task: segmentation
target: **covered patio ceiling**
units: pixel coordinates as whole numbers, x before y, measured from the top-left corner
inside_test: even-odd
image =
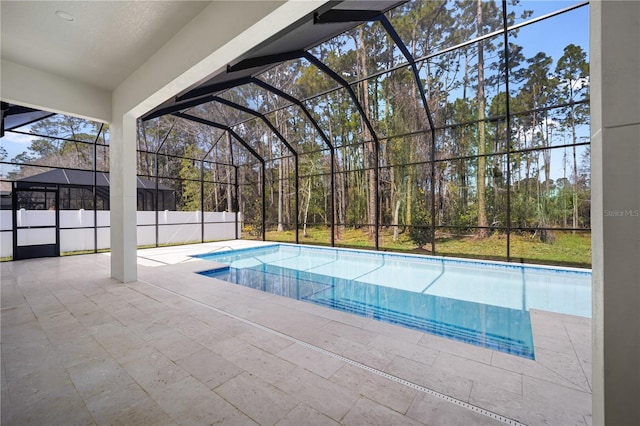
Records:
[[[323,6],[327,0],[291,1],[278,0],[260,1],[99,1],[9,1],[0,2],[0,26],[2,82],[1,96],[4,103],[69,115],[106,123],[113,123],[123,114],[141,116],[175,94],[221,70],[225,64]]]
[[[36,2],[2,1],[2,53],[3,69],[15,64],[55,75],[71,82],[78,82],[100,91],[114,91],[137,69],[150,59],[159,47],[166,43],[209,5],[223,12],[234,3],[225,1],[101,2],[78,2],[66,1]],[[407,1],[403,0],[347,0],[327,2],[314,13],[299,21],[291,22],[289,27],[250,50],[228,65],[225,73],[212,69],[212,74],[148,112],[143,118],[148,119],[187,108],[192,105],[205,102],[207,98],[231,87],[238,86],[281,62],[324,42]],[[38,116],[36,105],[14,104],[3,96],[2,121],[4,129],[15,128],[27,124]],[[260,2],[273,4],[268,8],[276,8],[282,1]],[[246,8],[254,7],[245,3]]]
[[[43,71],[104,90],[114,90],[190,21],[211,4],[206,1],[2,1],[1,10],[2,60],[7,61]]]

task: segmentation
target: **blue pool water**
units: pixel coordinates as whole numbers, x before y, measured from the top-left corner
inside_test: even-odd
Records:
[[[226,265],[205,271],[201,274],[279,295],[297,299],[426,332],[529,358],[534,358],[529,312],[530,308],[588,317],[591,315],[591,273],[585,270],[462,260],[282,244],[253,248],[215,252],[196,256]]]

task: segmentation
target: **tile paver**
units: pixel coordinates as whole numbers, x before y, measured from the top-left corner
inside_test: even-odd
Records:
[[[218,424],[241,425],[252,425],[256,423],[230,403],[190,375],[180,380],[154,392],[153,397],[162,408],[179,424]]]
[[[360,328],[356,326],[353,326],[336,321],[332,321],[322,326],[322,330],[339,337],[347,339],[351,341],[366,345],[378,336],[377,333]]]
[[[209,251],[217,247],[214,243],[184,247],[149,249],[144,252],[150,266],[139,266],[140,281],[123,285],[109,279],[109,257],[103,254],[1,263],[2,424],[195,424],[220,422],[224,424],[495,424],[494,420],[301,345],[235,318],[242,318],[368,366],[528,424],[591,424],[591,328],[589,319],[531,310],[536,357],[533,361],[276,296],[212,280],[191,272],[206,269],[207,262],[188,258],[189,254]],[[254,243],[239,241],[220,244],[247,246]]]
[[[293,341],[277,335],[266,333],[262,330],[252,327],[248,327],[247,330],[236,334],[236,337],[247,343],[273,354],[278,354],[295,344]]]
[[[438,425],[465,426],[473,425],[476,426],[493,426],[504,425],[499,421],[440,399],[422,393],[417,395],[412,404],[406,413],[408,417],[418,420],[430,425]]]
[[[122,365],[135,381],[141,385],[146,391],[151,393],[180,380],[189,375],[187,371],[157,351],[151,353],[127,362]]]
[[[411,360],[403,357],[397,356],[385,370],[385,372],[418,385],[429,388],[462,401],[467,402],[474,382],[469,378],[462,377],[458,375],[449,374],[434,367]]]
[[[205,384],[211,389],[213,389],[229,380],[244,371],[244,370],[225,358],[207,349],[201,349],[201,350],[185,357],[177,360],[176,363],[193,377]]]
[[[548,382],[562,385],[571,388],[575,388],[579,389],[579,387],[563,376],[561,374],[546,367],[540,363],[524,358],[516,357],[501,353],[495,353],[492,359],[492,365],[499,368],[526,376],[535,377]]]
[[[259,348],[253,346],[249,346],[229,356],[225,356],[228,361],[232,362],[247,371],[259,377],[267,382],[274,384],[284,377],[288,377],[296,368],[295,364],[274,355]]]
[[[281,377],[275,384],[275,386],[291,395],[296,395],[299,399],[320,412],[337,421],[340,421],[358,399],[360,395],[356,392],[350,391],[327,379],[325,379],[301,367],[297,367],[288,374]]]
[[[486,364],[445,353],[441,353],[438,357],[432,368],[447,375],[458,377],[471,380],[475,383],[479,382],[483,383],[492,384],[514,393],[521,393],[522,389],[522,375],[508,371]]]
[[[376,348],[380,350],[404,357],[424,364],[431,365],[435,362],[440,352],[440,351],[424,346],[405,341],[399,338],[389,337],[385,335],[378,335],[367,345]]]
[[[76,389],[84,399],[90,399],[108,391],[129,386],[135,383],[133,379],[124,368],[119,365],[116,361],[109,357],[95,359],[87,361],[66,369],[67,372]]]
[[[317,426],[338,426],[337,422],[319,412],[313,408],[303,403],[300,403],[275,425],[280,426],[298,426],[302,425]]]
[[[177,331],[170,331],[150,341],[150,344],[161,353],[174,362],[194,354],[205,349],[201,344],[186,336],[185,336]]]
[[[378,404],[366,398],[362,397],[358,401],[340,422],[345,425],[352,425],[356,426],[363,425],[377,425],[381,426],[385,425],[414,426],[424,425],[425,423],[419,422],[388,408]]]
[[[155,425],[173,425],[177,423],[168,416],[166,411],[157,403],[141,388],[136,383],[128,386],[111,389],[96,396],[84,400],[93,417],[98,424]]]
[[[416,390],[404,385],[374,374],[369,374],[366,370],[350,365],[345,365],[328,378],[333,382],[350,391],[361,395],[400,413],[405,413],[418,393]]]
[[[327,378],[331,376],[345,365],[345,362],[335,358],[331,358],[319,352],[299,344],[292,343],[290,346],[277,353],[277,356],[306,369],[322,377]]]
[[[215,389],[215,392],[239,409],[260,425],[273,425],[285,417],[299,402],[297,398],[282,391],[257,377],[257,376],[245,372],[236,376]]]
[[[36,400],[30,399],[28,403],[11,398],[12,404],[12,418],[9,424],[16,424],[20,425],[29,424],[51,424],[80,425],[93,424],[93,418],[82,399],[71,385],[59,387],[54,391],[49,393],[44,397]]]
[[[241,351],[250,346],[250,343],[235,337],[233,337],[225,333],[218,333],[208,336],[199,336],[198,341],[200,344],[214,352],[228,359],[232,359],[237,352]]]
[[[575,354],[570,354],[558,353],[540,348],[536,354],[536,363],[541,365],[571,383],[570,387],[575,387],[580,390],[587,392],[591,391],[581,363]],[[532,374],[530,377],[539,378]]]

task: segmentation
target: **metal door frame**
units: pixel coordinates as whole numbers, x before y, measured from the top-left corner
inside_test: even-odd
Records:
[[[60,237],[59,188],[57,185],[53,186],[19,188],[14,181],[12,195],[13,243],[13,260],[17,260],[46,257],[56,257],[60,256]],[[18,200],[18,192],[35,192],[54,193],[55,209],[55,225],[31,226],[18,226],[17,222]],[[55,227],[55,243],[23,246],[18,246],[18,234],[19,230],[30,229],[49,229]],[[45,203],[47,199],[45,194]]]

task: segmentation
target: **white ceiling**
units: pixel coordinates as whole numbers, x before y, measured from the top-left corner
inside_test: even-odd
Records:
[[[11,1],[1,0],[0,5],[1,21],[0,25],[1,59],[85,83],[102,89],[113,90],[180,30],[187,23],[209,5],[211,1]],[[75,19],[71,22],[65,21],[56,15],[57,10],[71,14]]]

